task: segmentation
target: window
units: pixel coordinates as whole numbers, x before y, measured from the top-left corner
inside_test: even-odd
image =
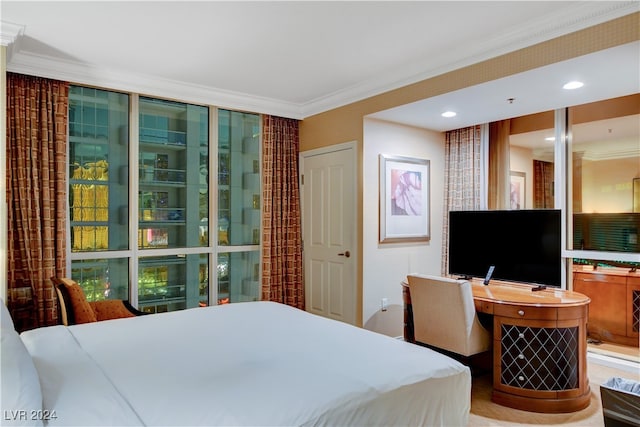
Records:
[[[572,220],[570,226],[569,250],[584,251],[585,258],[595,258],[613,265],[639,267],[640,263],[634,262],[632,254],[640,252],[638,237],[640,230],[640,212],[634,212],[634,200],[633,183],[640,175],[640,115],[635,107],[638,97],[630,96],[569,108],[571,136],[569,166],[572,175],[568,177],[570,198],[567,204],[569,216]],[[576,258],[573,262],[593,264],[592,260]]]
[[[214,108],[77,86],[70,89],[69,126],[69,252],[71,277],[81,285],[89,301],[105,299],[128,299],[141,310],[154,313],[222,303],[259,299],[261,183],[260,174],[260,115],[221,110]],[[218,135],[217,144],[210,145],[210,135]],[[218,213],[212,218],[209,212],[216,208]],[[217,169],[219,174],[210,176],[209,171]],[[210,224],[217,233],[210,234]],[[210,128],[217,119],[217,128]]]
[[[218,117],[218,231],[217,235],[218,247],[218,303],[259,300],[260,248],[261,187],[260,176],[260,119],[258,115],[223,110],[219,110]]]
[[[127,298],[129,290],[129,267],[127,258],[106,256],[108,251],[125,251],[129,249],[129,191],[127,171],[129,167],[129,138],[128,134],[129,106],[129,96],[125,94],[75,86],[71,86],[69,93],[69,242],[71,254],[71,277],[79,283],[90,301],[112,298]]]

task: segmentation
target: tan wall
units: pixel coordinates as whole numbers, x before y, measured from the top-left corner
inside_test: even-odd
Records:
[[[639,12],[614,20],[488,60],[428,79],[354,103],[306,118],[300,123],[300,150],[305,151],[355,140],[358,145],[358,185],[357,204],[360,234],[362,237],[363,225],[363,138],[364,117],[369,114],[497,79],[609,48],[640,40]],[[362,296],[363,261],[358,267],[358,294]],[[358,253],[363,253],[362,240],[358,244]],[[362,301],[359,301],[358,313],[362,313]]]
[[[493,80],[612,47],[640,40],[639,12],[589,28],[469,66],[342,107],[312,116],[303,120],[300,127],[301,150],[308,150],[353,140],[362,141],[362,120],[365,115],[401,105]]]

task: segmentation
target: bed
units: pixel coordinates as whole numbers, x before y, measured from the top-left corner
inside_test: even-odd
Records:
[[[26,350],[23,363],[32,362],[41,394],[41,405],[37,408],[38,395],[30,402],[7,402],[4,398],[7,386],[4,373],[11,358],[5,358],[5,324],[3,320],[3,402],[4,424],[18,423],[24,409],[27,423],[57,426],[127,426],[131,425],[208,426],[369,426],[466,425],[470,408],[471,378],[469,369],[450,358],[422,347],[273,302],[247,302],[69,326],[54,326],[23,332],[19,340]]]

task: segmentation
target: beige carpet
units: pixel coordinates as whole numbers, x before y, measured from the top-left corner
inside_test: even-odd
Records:
[[[509,426],[528,426],[561,425],[580,427],[604,426],[600,396],[600,385],[612,377],[621,377],[640,381],[640,369],[636,373],[616,369],[589,361],[588,366],[588,374],[591,391],[591,404],[583,410],[574,413],[564,414],[541,414],[507,408],[491,402],[491,374],[473,378],[471,412],[468,426],[472,427]]]

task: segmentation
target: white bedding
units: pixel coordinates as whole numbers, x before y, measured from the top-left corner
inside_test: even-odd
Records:
[[[428,349],[272,302],[240,303],[66,327],[56,326],[28,331],[21,335],[39,373],[43,397],[43,410],[54,411],[56,417],[44,424],[67,426],[75,425],[270,426],[344,425],[365,426],[466,425],[470,408],[471,380],[469,369],[449,358]]]

